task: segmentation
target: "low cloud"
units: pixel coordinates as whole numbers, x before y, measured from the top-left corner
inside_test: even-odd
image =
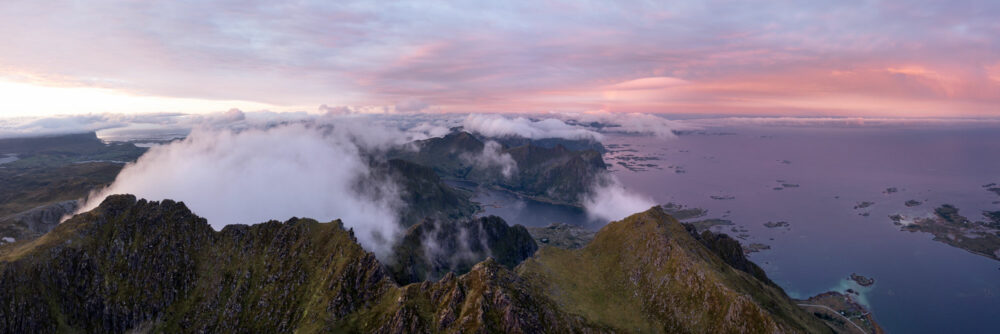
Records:
[[[604,137],[597,132],[581,127],[568,124],[562,120],[555,118],[547,118],[536,120],[523,117],[515,117],[511,118],[501,115],[490,114],[492,115],[472,114],[466,117],[462,123],[465,130],[489,137],[494,137],[498,138],[515,136],[532,139],[559,138],[575,140],[592,140],[599,141]]]
[[[593,187],[590,193],[584,198],[583,203],[587,215],[594,219],[608,222],[622,219],[632,214],[645,211],[655,205],[655,202],[648,198],[638,194],[628,191],[614,175],[606,174],[599,178]]]
[[[477,155],[461,157],[480,170],[485,171],[497,170],[505,179],[511,179],[518,171],[518,167],[516,162],[509,153],[502,152],[503,148],[501,144],[491,140],[486,142],[481,153]]]
[[[110,114],[89,114],[87,115],[78,115],[40,118],[29,117],[7,118],[0,118],[0,138],[41,136],[91,132],[106,129],[123,127],[135,121],[126,119],[122,115]]]
[[[151,113],[129,114],[110,113],[54,116],[44,117],[32,117],[0,118],[0,138],[57,135],[91,132],[109,132],[114,137],[116,132],[150,131],[155,130],[159,131],[168,130],[185,133],[195,126],[210,127],[230,127],[247,121],[247,115],[242,110],[234,108],[225,112],[198,114],[166,113]]]
[[[603,133],[613,133],[635,135],[653,136],[661,138],[676,138],[674,131],[696,129],[696,126],[673,120],[657,115],[641,113],[619,113],[603,111],[593,111],[582,113],[560,113],[555,115],[575,124],[588,127]]]
[[[152,148],[136,162],[125,167],[110,186],[91,195],[81,211],[86,211],[96,207],[107,195],[127,193],[152,200],[171,199],[185,202],[196,214],[205,217],[216,230],[230,224],[253,224],[269,220],[293,217],[308,217],[323,221],[342,219],[346,227],[353,228],[360,244],[383,258],[399,233],[397,211],[401,204],[395,184],[385,182],[375,185],[379,191],[359,189],[357,185],[369,175],[370,171],[358,145],[345,133],[318,126],[302,124],[288,124],[264,128],[252,128],[236,131],[228,129],[197,128],[184,140]]]

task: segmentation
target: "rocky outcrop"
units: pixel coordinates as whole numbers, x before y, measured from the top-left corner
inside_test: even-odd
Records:
[[[736,240],[723,233],[717,233],[710,231],[703,231],[699,234],[697,227],[691,224],[682,224],[692,237],[696,239],[717,256],[733,268],[747,273],[762,282],[777,288],[778,286],[766,276],[765,271],[745,257],[746,253],[740,243]]]

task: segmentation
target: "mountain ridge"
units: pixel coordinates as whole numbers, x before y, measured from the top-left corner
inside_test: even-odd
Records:
[[[123,332],[135,330],[158,332],[360,332],[383,333],[509,332],[513,333],[558,332],[631,332],[636,328],[609,319],[587,307],[625,306],[623,310],[636,310],[650,332],[699,331],[743,332],[746,328],[798,332],[813,331],[815,323],[792,321],[803,312],[787,315],[779,312],[791,301],[771,289],[760,297],[744,290],[754,288],[776,289],[732,267],[691,236],[682,225],[655,208],[608,225],[576,256],[589,261],[569,261],[547,254],[563,251],[547,246],[512,271],[491,258],[476,264],[464,275],[447,274],[438,281],[397,285],[376,257],[362,248],[340,221],[325,223],[300,218],[249,225],[230,225],[217,232],[180,202],[140,200],[131,195],[112,195],[93,211],[76,215],[47,234],[27,243],[0,248],[0,306],[7,311],[0,315],[0,332]],[[550,272],[610,261],[607,267],[577,278],[608,284],[613,298],[599,303],[582,299],[578,308],[552,287],[572,292],[571,279]],[[693,314],[665,307],[686,299],[672,290],[647,289],[621,281],[622,276],[651,284],[659,280],[695,283],[709,305],[699,308],[687,303]],[[666,252],[660,260],[641,256]],[[605,250],[628,251],[608,254]]]

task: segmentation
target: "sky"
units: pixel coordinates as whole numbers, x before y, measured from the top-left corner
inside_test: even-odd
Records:
[[[0,3],[0,117],[106,113],[188,113],[221,112],[229,109],[320,112],[343,109],[385,112],[628,112],[633,113],[883,117],[1000,117],[1000,1],[900,1],[577,1],[469,2],[405,1],[31,1],[7,0]]]

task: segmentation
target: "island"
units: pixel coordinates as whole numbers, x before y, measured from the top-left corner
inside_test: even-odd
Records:
[[[982,214],[989,221],[972,221],[959,213],[959,208],[949,204],[944,204],[935,209],[931,217],[907,217],[900,214],[890,215],[889,218],[904,231],[929,233],[935,236],[933,240],[938,241],[969,252],[996,260],[1000,260],[1000,211],[987,211]]]
[[[765,250],[770,250],[771,248],[769,245],[761,243],[751,243],[748,245],[743,246],[743,252],[746,254],[754,253],[759,252]]]
[[[873,278],[865,277],[865,276],[854,273],[853,273],[848,277],[852,280],[864,287],[868,287],[874,285],[875,281]]]
[[[765,227],[770,228],[778,228],[783,227],[790,228],[790,223],[785,221],[781,221],[773,222],[769,221],[769,222],[763,224]]]

